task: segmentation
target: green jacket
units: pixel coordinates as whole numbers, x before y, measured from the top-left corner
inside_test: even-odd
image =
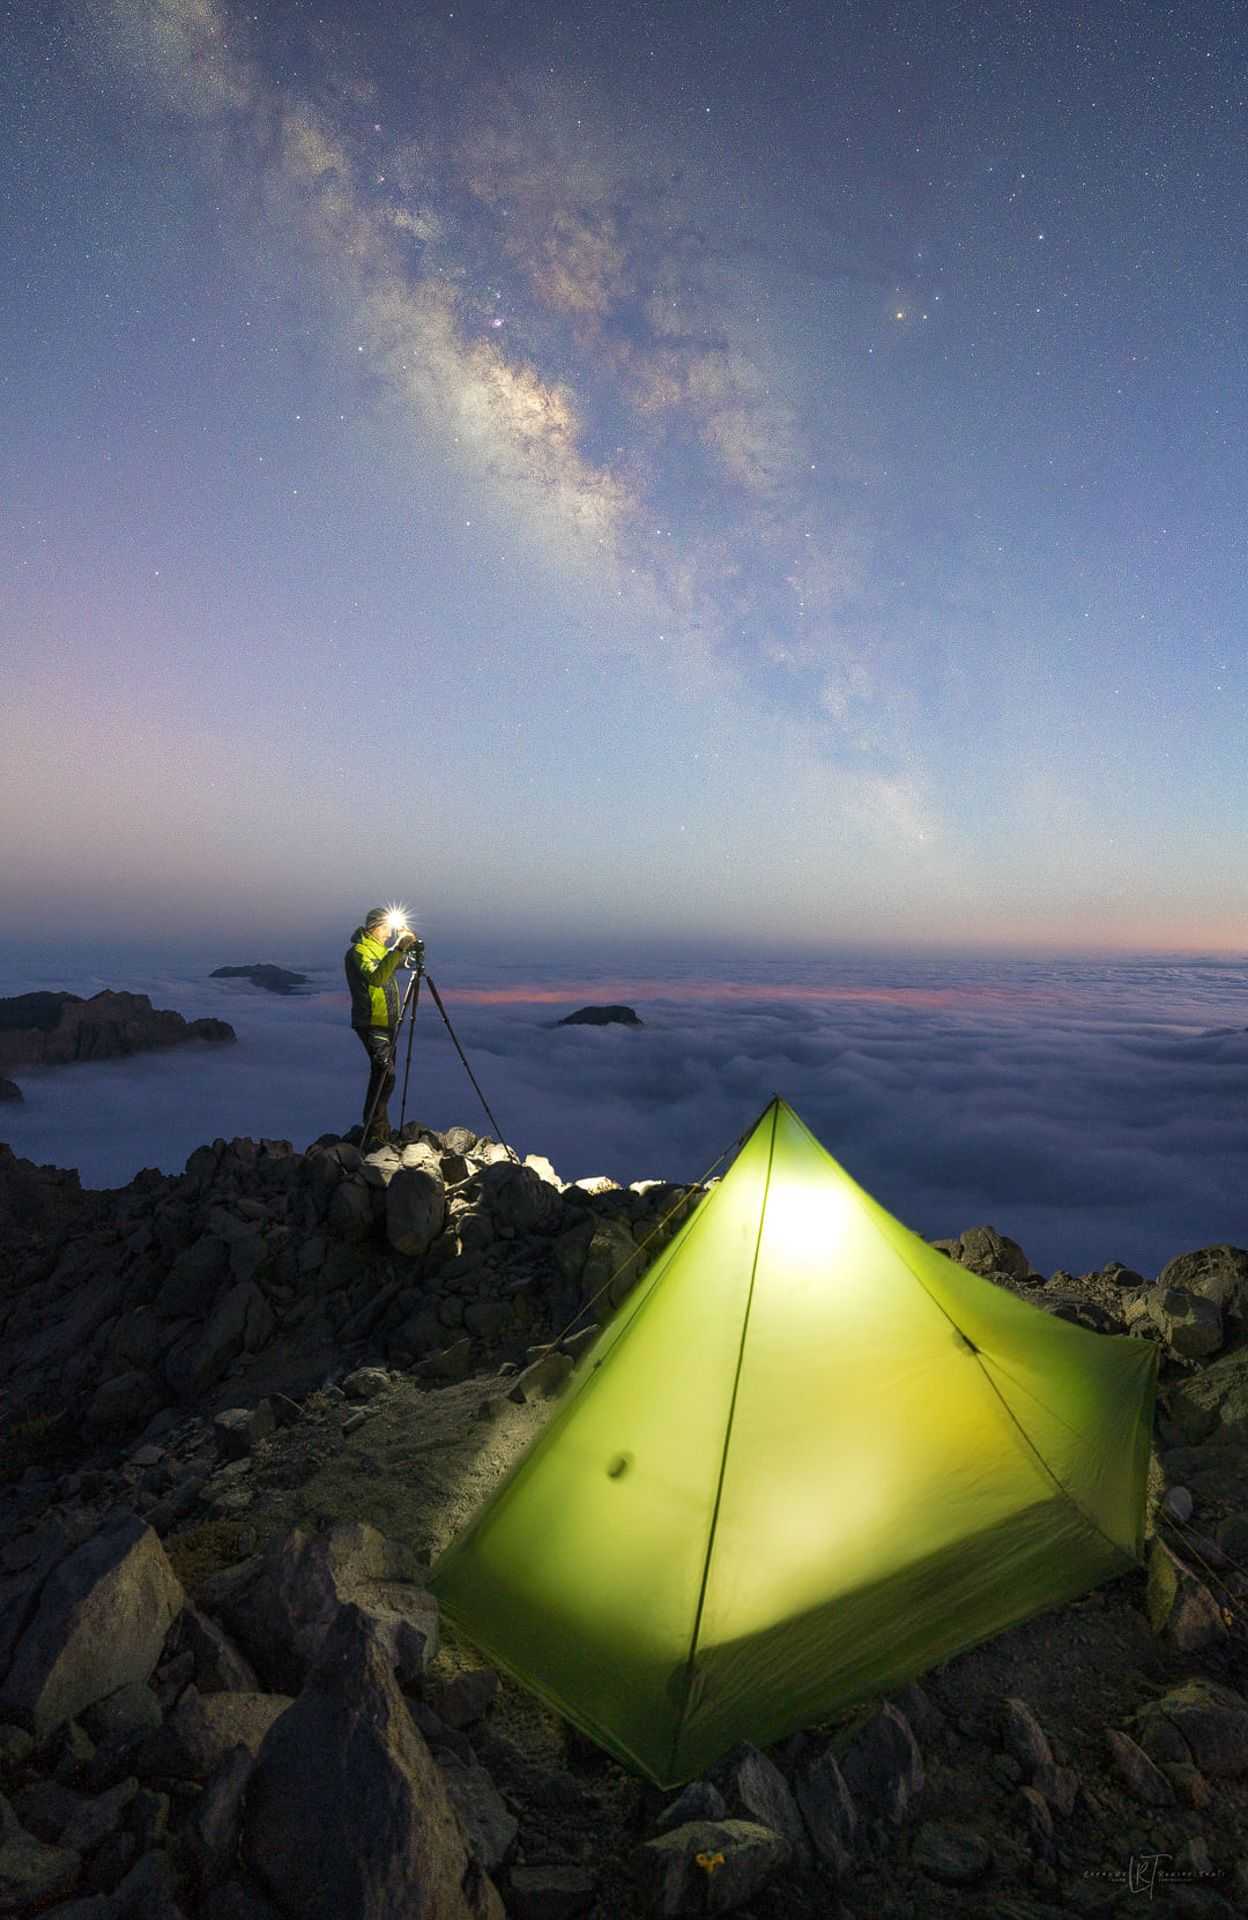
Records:
[[[398,950],[388,951],[382,942],[359,926],[352,936],[353,944],[345,956],[345,970],[351,997],[351,1024],[356,1028],[366,1030],[392,1030],[397,1026],[402,1005],[399,984],[394,977],[403,957]]]

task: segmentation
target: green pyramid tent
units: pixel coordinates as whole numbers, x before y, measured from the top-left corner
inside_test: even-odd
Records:
[[[1085,1590],[1139,1561],[1157,1353],[1146,1341],[1098,1335],[1038,1310],[937,1252],[871,1200],[778,1097],[769,1104],[725,1176],[676,1235],[586,1354],[551,1421],[435,1568],[432,1584],[448,1617],[493,1660],[619,1758],[666,1788],[701,1773],[741,1738],[765,1744],[850,1702],[889,1691],[944,1657]]]

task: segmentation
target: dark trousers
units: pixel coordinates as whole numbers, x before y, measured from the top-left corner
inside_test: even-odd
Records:
[[[390,1126],[387,1105],[396,1079],[394,1061],[395,1039],[390,1030],[354,1028],[369,1057],[371,1070],[362,1118],[367,1126],[371,1112],[373,1129]]]

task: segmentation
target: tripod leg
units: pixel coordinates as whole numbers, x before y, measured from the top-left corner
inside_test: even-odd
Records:
[[[414,990],[411,996],[411,1016],[409,1025],[400,1114],[400,1133],[405,1122],[406,1107],[412,1057],[415,1015],[419,1000],[421,971],[417,970],[415,978]]]

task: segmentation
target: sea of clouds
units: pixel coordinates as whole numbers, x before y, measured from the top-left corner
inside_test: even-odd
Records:
[[[928,1238],[989,1222],[1019,1240],[1037,1268],[1084,1271],[1115,1258],[1152,1275],[1175,1253],[1221,1240],[1248,1246],[1248,966],[1224,961],[908,959],[861,956],[814,962],[761,961],[730,976],[689,959],[631,977],[583,962],[539,970],[466,963],[437,970],[447,1012],[504,1136],[520,1151],[547,1154],[562,1177],[693,1179],[707,1170],[779,1091],[851,1174],[897,1216]],[[194,1045],[120,1062],[15,1072],[25,1104],[0,1107],[0,1137],[32,1161],[77,1167],[86,1186],[122,1186],[143,1166],[178,1172],[201,1141],[241,1135],[287,1139],[299,1147],[357,1121],[367,1068],[350,1025],[340,962],[284,962],[313,976],[304,993],[280,999],[245,981],[210,980],[211,963],[155,969],[85,961],[55,975],[34,960],[0,962],[0,996],[54,986],[88,996],[106,985],[149,994],[155,1005],[230,1021],[237,1046]],[[494,1132],[426,988],[416,1020],[407,1116],[441,1129],[456,1123]],[[580,1004],[625,1000],[644,1020],[641,1029],[554,1025]]]

